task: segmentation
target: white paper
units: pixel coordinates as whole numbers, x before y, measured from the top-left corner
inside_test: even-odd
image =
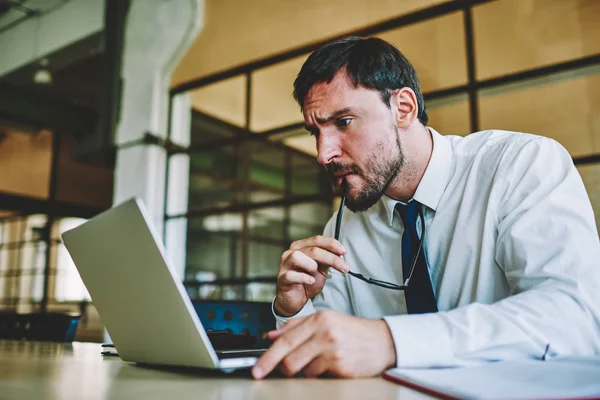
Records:
[[[480,399],[538,399],[600,397],[600,358],[569,358],[554,358],[546,361],[536,360],[518,360],[499,362],[463,368],[427,369],[389,369],[386,374],[412,382],[416,384],[454,397]]]

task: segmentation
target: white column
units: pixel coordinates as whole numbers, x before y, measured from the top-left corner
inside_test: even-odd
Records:
[[[169,96],[168,92],[171,73],[179,60],[197,35],[203,23],[203,0],[132,0],[128,16],[125,37],[122,75],[124,82],[120,122],[117,129],[116,140],[117,145],[141,139],[147,131],[165,139],[167,130]],[[163,148],[153,145],[140,145],[118,150],[115,171],[114,204],[119,203],[134,196],[141,198],[148,209],[158,233],[162,237],[163,227],[165,191],[166,153]],[[178,178],[187,180],[187,175]]]
[[[116,136],[117,145],[141,139],[147,131],[165,139],[167,131],[169,92],[170,77],[174,68],[198,34],[204,22],[204,0],[132,0],[126,23],[122,76],[124,81],[121,105],[121,114]],[[113,201],[116,204],[135,196],[143,200],[151,216],[158,234],[162,238],[165,201],[165,178],[167,157],[164,148],[152,145],[138,145],[118,150],[115,168],[115,181]],[[187,205],[187,185],[181,185],[177,190],[183,191],[176,196],[181,200],[184,196]],[[185,252],[185,241],[181,242],[169,240],[169,246],[173,248],[182,248]],[[179,180],[188,181],[190,175],[184,171],[185,175],[175,177],[169,182]],[[180,252],[170,252],[170,257],[181,258]],[[104,341],[111,342],[106,331]],[[184,271],[178,266],[178,273]],[[182,240],[181,236],[172,238]],[[175,263],[182,262],[176,258]]]

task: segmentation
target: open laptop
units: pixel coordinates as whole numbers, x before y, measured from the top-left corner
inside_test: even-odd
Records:
[[[93,218],[76,228],[64,233],[62,238],[101,317],[122,360],[141,363],[229,370],[252,367],[264,350],[249,349],[245,350],[215,351],[183,286],[166,259],[163,245],[151,222],[143,203],[137,199],[131,199]]]

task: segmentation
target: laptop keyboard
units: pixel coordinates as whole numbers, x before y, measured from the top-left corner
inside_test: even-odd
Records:
[[[215,351],[219,359],[232,358],[255,357],[260,357],[267,349],[249,349],[245,350],[242,349],[238,350],[227,350]]]

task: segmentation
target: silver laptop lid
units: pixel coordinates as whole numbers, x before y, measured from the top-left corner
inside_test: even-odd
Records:
[[[76,228],[64,233],[62,238],[83,280],[122,360],[157,364],[214,368],[218,366],[218,360],[216,354],[181,282],[167,262],[162,242],[152,226],[144,205],[139,199],[131,199],[114,208],[102,213]]]

